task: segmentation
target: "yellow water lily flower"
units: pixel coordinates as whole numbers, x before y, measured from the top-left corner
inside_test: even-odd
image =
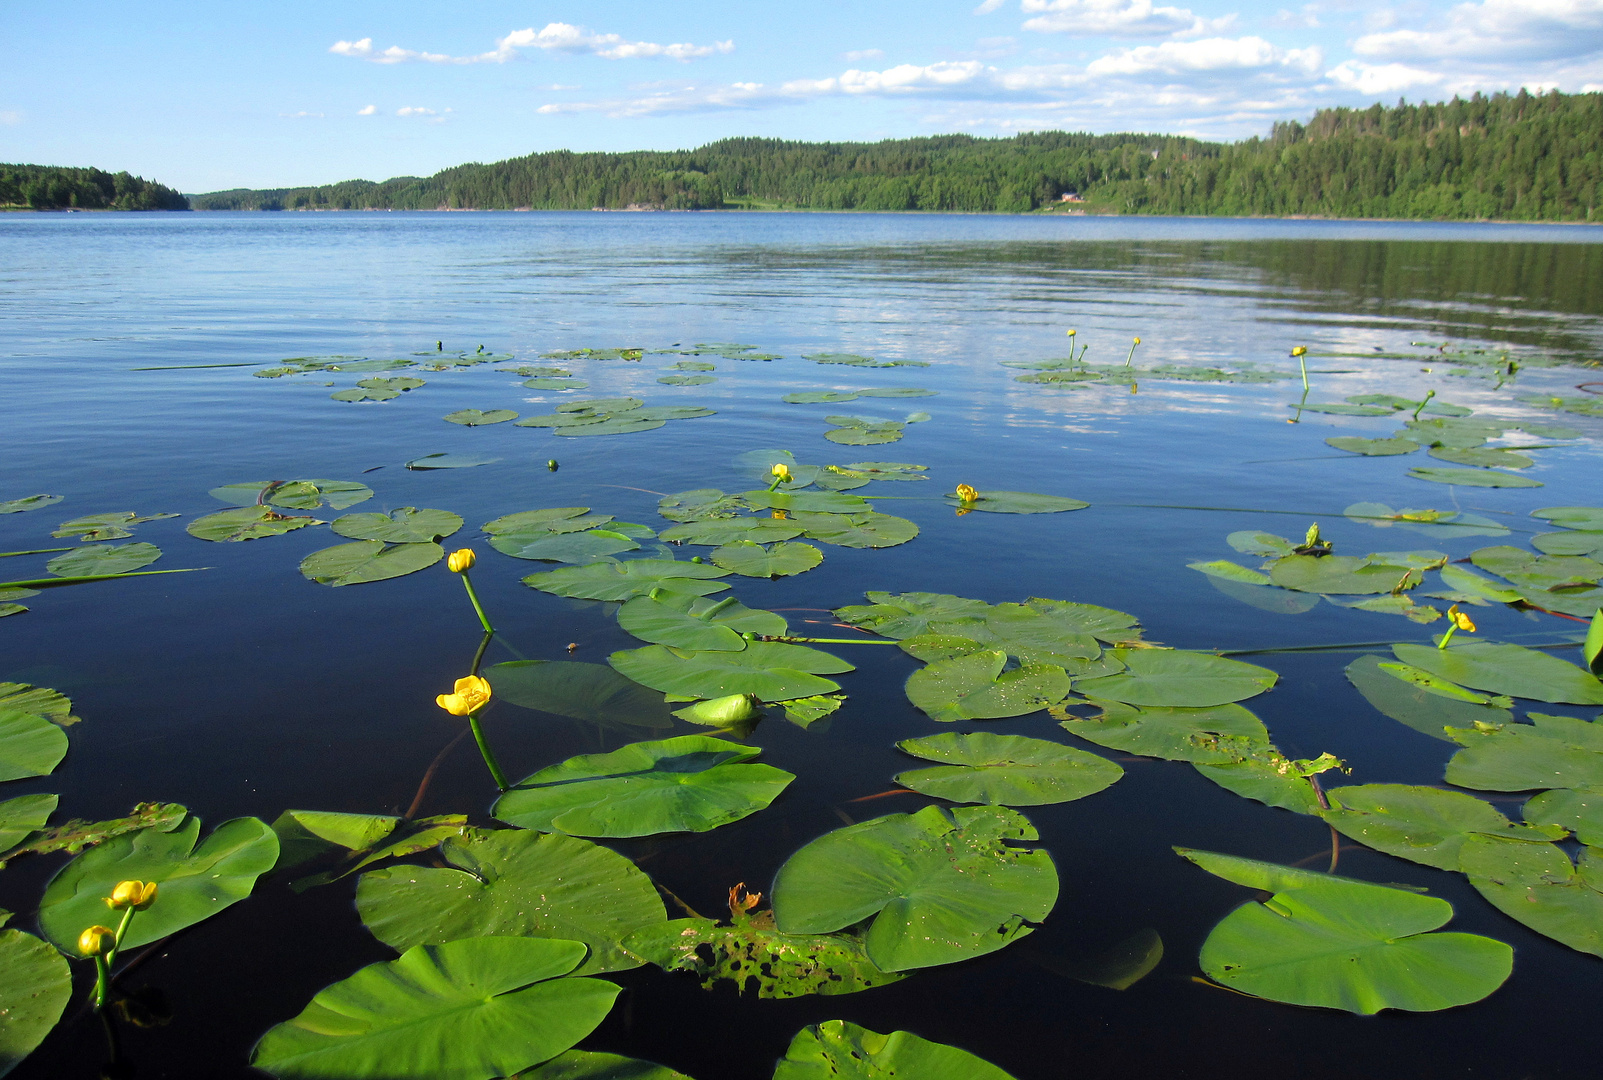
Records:
[[[491,698],[491,688],[488,682],[480,676],[469,675],[455,681],[453,693],[446,695],[439,695],[436,699],[438,706],[454,716],[467,716],[482,708]]]
[[[783,480],[789,480],[791,475],[787,465],[783,463],[776,463],[771,467],[770,474]]]
[[[775,509],[771,511],[771,518],[775,520],[786,520],[788,516],[787,511],[780,509]]]
[[[1308,351],[1306,346],[1299,345],[1293,348],[1290,355],[1294,357],[1301,357],[1306,355]]]
[[[1472,633],[1477,632],[1477,626],[1467,614],[1461,611],[1457,605],[1453,605],[1448,610],[1448,615],[1456,629]]]
[[[447,564],[450,571],[454,573],[464,573],[472,568],[476,562],[476,555],[472,548],[463,548],[451,553],[447,559]]]
[[[972,503],[977,500],[978,494],[975,488],[967,484],[958,484],[955,490],[955,495],[962,503]]]
[[[143,882],[136,880],[125,880],[116,885],[110,897],[106,898],[106,902],[111,909],[118,910],[130,909],[141,911],[148,909],[156,898],[158,890],[158,882]]]
[[[86,957],[105,956],[116,950],[116,934],[114,930],[100,925],[94,925],[83,931],[78,941],[78,947],[81,954]]]

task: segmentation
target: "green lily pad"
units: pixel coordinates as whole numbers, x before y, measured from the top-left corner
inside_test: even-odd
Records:
[[[597,423],[578,426],[564,426],[553,429],[555,435],[568,437],[618,435],[634,433],[662,427],[667,422],[660,419],[634,418],[630,415],[612,417]]]
[[[25,1059],[57,1024],[71,996],[72,976],[67,960],[56,950],[37,938],[16,929],[0,930],[0,1076],[9,1073]]]
[[[384,359],[352,360],[330,357],[330,361],[338,360],[340,362],[330,362],[314,365],[319,368],[331,371],[356,372],[369,372],[404,369],[414,365],[414,361],[402,358]],[[313,365],[302,365],[312,370]]]
[[[319,479],[307,480],[249,482],[228,485],[210,490],[209,495],[232,506],[245,506],[261,504],[298,509],[316,509],[324,505],[335,510],[345,509],[373,497],[374,490],[360,483]]]
[[[0,514],[8,514],[24,512],[39,509],[63,501],[64,496],[43,494],[7,500],[0,500]]]
[[[727,589],[730,585],[713,579],[727,577],[730,572],[714,565],[664,559],[639,559],[621,563],[598,562],[529,575],[521,580],[528,586],[557,595],[596,600],[623,601],[659,589],[704,596]]]
[[[765,703],[837,692],[839,685],[819,676],[856,670],[853,665],[821,650],[788,643],[750,642],[744,650],[733,652],[695,652],[658,645],[612,653],[608,662],[626,677],[658,691],[691,699],[711,699],[737,694],[754,694]]]
[[[658,377],[657,382],[662,384],[676,386],[689,386],[710,384],[718,381],[718,377],[707,374],[671,374]]]
[[[1039,711],[1062,700],[1069,693],[1070,679],[1059,666],[1029,663],[1005,673],[1006,655],[1003,651],[983,650],[929,663],[908,678],[905,691],[912,703],[938,722],[1013,717]]]
[[[607,418],[605,414],[577,413],[542,414],[532,416],[516,421],[514,426],[527,427],[546,427],[557,428],[595,424],[600,423]]]
[[[1091,719],[1069,719],[1060,724],[1064,729],[1095,744],[1133,754],[1170,760],[1222,764],[1239,761],[1246,746],[1268,746],[1268,731],[1257,716],[1237,703],[1205,708],[1139,707],[1116,702],[1098,702],[1103,713]]]
[[[664,530],[659,537],[665,542],[716,547],[742,540],[760,544],[793,539],[802,535],[805,530],[796,523],[786,520],[754,518],[710,518],[683,523]]]
[[[1337,449],[1366,456],[1392,456],[1412,453],[1420,450],[1420,444],[1407,439],[1399,438],[1376,439],[1345,436],[1326,438],[1325,443]]]
[[[1227,560],[1215,560],[1213,561],[1187,563],[1188,568],[1199,571],[1212,577],[1243,584],[1261,586],[1269,585],[1271,580],[1269,576]]]
[[[31,713],[0,708],[0,781],[49,775],[64,757],[68,748],[68,739],[60,727],[44,716]]]
[[[824,438],[838,444],[855,446],[880,445],[899,441],[904,435],[901,425],[893,426],[878,426],[852,425],[832,428],[824,432]]]
[[[483,672],[496,698],[517,706],[628,731],[652,733],[672,728],[673,720],[660,694],[625,678],[609,666],[574,661],[511,661],[492,666]]]
[[[856,391],[857,396],[871,398],[914,398],[932,396],[937,396],[938,392],[924,388],[904,387],[894,388],[869,388]]]
[[[1193,762],[1193,767],[1199,774],[1229,791],[1246,798],[1301,814],[1316,815],[1323,810],[1307,778],[1343,765],[1328,752],[1315,759],[1288,759],[1275,746],[1250,743],[1235,743],[1240,755],[1238,760],[1223,763]]]
[[[589,385],[587,381],[566,377],[533,377],[523,381],[522,385],[529,389],[540,391],[569,391],[587,389]]]
[[[0,802],[0,858],[36,831],[44,828],[58,804],[59,796],[52,794],[36,794],[22,796]],[[5,714],[0,712],[0,726],[4,723]]]
[[[1431,695],[1478,705],[1499,706],[1491,698],[1465,689],[1425,671],[1406,664],[1381,662],[1378,667],[1382,673],[1411,685]]]
[[[1296,546],[1293,542],[1277,535],[1255,530],[1240,530],[1229,534],[1226,538],[1228,544],[1237,551],[1269,558],[1275,558],[1294,554]]]
[[[50,534],[54,537],[75,537],[86,542],[101,541],[125,538],[132,535],[131,526],[150,521],[180,516],[175,513],[162,513],[140,516],[130,511],[86,515],[64,523]]]
[[[1370,654],[1355,659],[1345,670],[1347,678],[1372,706],[1385,715],[1429,736],[1446,741],[1454,741],[1445,729],[1483,723],[1500,724],[1512,720],[1512,713],[1506,709],[1442,697],[1382,670],[1383,658]]]
[[[1445,484],[1481,487],[1508,488],[1528,488],[1544,486],[1542,482],[1518,475],[1491,470],[1474,468],[1416,467],[1409,470],[1408,475],[1415,478]]]
[[[1114,648],[1111,655],[1126,665],[1126,670],[1117,674],[1081,681],[1076,689],[1085,696],[1143,706],[1161,706],[1201,708],[1247,699],[1272,688],[1279,676],[1269,669],[1205,653],[1171,650]]]
[[[718,489],[695,489],[666,496],[658,502],[658,511],[663,517],[680,522],[689,522],[732,518],[748,507],[739,496],[728,495]]]
[[[1393,408],[1345,403],[1313,403],[1297,404],[1293,403],[1286,406],[1300,411],[1326,414],[1352,416],[1390,416],[1395,413]]]
[[[402,390],[382,385],[370,387],[361,387],[351,388],[334,392],[329,396],[333,400],[344,402],[362,402],[366,401],[381,402],[394,399],[400,396]]]
[[[121,545],[99,544],[75,550],[51,559],[46,565],[47,572],[58,577],[68,577],[117,574],[138,570],[158,560],[163,552],[155,545],[140,542]]]
[[[1419,1012],[1436,1011],[1480,1000],[1500,987],[1512,971],[1513,950],[1504,943],[1478,935],[1434,932],[1452,918],[1453,909],[1446,901],[1398,889],[1333,878],[1276,893],[1269,901],[1244,903],[1216,926],[1203,944],[1199,961],[1204,973],[1222,985],[1252,995],[1297,1005],[1333,1008],[1368,1016],[1388,1008]]]
[[[140,803],[134,807],[131,814],[122,818],[96,822],[73,820],[63,825],[43,829],[16,848],[0,853],[0,865],[27,853],[44,854],[59,851],[75,853],[88,846],[102,843],[111,838],[146,829],[168,832],[178,827],[187,815],[187,809],[178,804]]]
[[[815,547],[805,543],[779,542],[768,547],[746,540],[739,540],[719,547],[712,552],[711,559],[714,564],[732,572],[749,577],[774,577],[791,576],[816,567],[823,561],[823,554]]]
[[[772,1080],[821,1080],[826,1077],[842,1080],[878,1080],[891,1077],[905,1077],[909,1080],[1013,1080],[1012,1076],[991,1063],[957,1047],[929,1041],[904,1030],[883,1035],[846,1021],[832,1020],[805,1028],[794,1037],[784,1058],[777,1065]]]
[[[672,370],[699,372],[708,372],[717,370],[717,365],[703,361],[683,360],[670,365]]]
[[[805,533],[807,538],[834,545],[855,548],[884,548],[904,544],[919,535],[918,525],[906,519],[878,512],[866,515],[841,516],[842,520],[821,524],[809,523]]]
[[[905,366],[920,367],[930,367],[930,362],[911,360],[882,360],[854,354],[838,353],[821,353],[802,356],[803,358],[820,364],[878,368]]]
[[[458,514],[442,510],[401,507],[387,514],[373,513],[349,514],[335,520],[330,528],[337,534],[359,540],[374,540],[397,544],[437,542],[462,528],[463,520]]]
[[[1395,644],[1392,650],[1397,659],[1448,681],[1492,693],[1558,703],[1603,705],[1603,684],[1589,672],[1546,653],[1511,644],[1473,641],[1443,649],[1413,644]]]
[[[791,773],[752,761],[761,750],[702,735],[688,735],[658,741],[634,743],[607,754],[582,755],[532,774],[501,795],[492,811],[500,819],[521,827],[595,837],[636,837],[668,832],[704,832],[741,819],[769,805],[795,778]]]
[[[994,490],[977,492],[976,497],[972,502],[965,502],[950,493],[946,497],[948,504],[966,510],[975,510],[996,513],[1021,514],[1053,513],[1083,509],[1091,504],[1080,500],[1064,497],[1023,492]]]
[[[618,612],[619,627],[644,641],[690,650],[738,651],[748,647],[743,633],[783,637],[789,629],[783,616],[766,611],[747,608],[733,597],[715,601],[689,595],[664,592],[659,596],[643,596],[628,600]]]
[[[221,511],[198,518],[188,524],[186,531],[197,538],[217,542],[239,542],[287,533],[303,527],[324,523],[309,516],[295,516],[279,514],[269,506],[246,506]]]
[[[39,910],[39,924],[50,941],[63,951],[74,951],[82,929],[104,921],[108,912],[104,900],[123,879],[160,883],[158,901],[132,921],[122,946],[127,950],[153,942],[201,921],[249,896],[259,875],[271,870],[278,856],[278,841],[271,828],[255,817],[236,818],[218,825],[197,849],[200,820],[192,815],[184,826],[167,832],[151,828],[110,839],[78,856],[59,870],[46,888]]]
[[[893,781],[920,793],[954,802],[1015,806],[1054,804],[1076,800],[1106,789],[1123,776],[1124,769],[1101,756],[1040,739],[979,732],[966,734],[948,733],[897,742],[898,748],[915,756],[946,764],[898,773]]]
[[[514,1080],[693,1080],[686,1075],[655,1063],[608,1053],[570,1050],[536,1067],[519,1072]]]
[[[1553,826],[1572,832],[1580,842],[1591,847],[1603,846],[1603,792],[1554,789],[1539,793],[1526,802],[1522,810],[1522,816],[1529,824]]]
[[[503,534],[492,538],[492,546],[505,553],[521,559],[573,563],[585,563],[608,559],[612,555],[640,549],[641,544],[622,533],[608,529],[594,529],[588,531],[565,533],[519,533]]]
[[[406,575],[432,566],[444,557],[444,549],[437,543],[407,543],[388,545],[379,540],[365,540],[323,549],[307,556],[300,564],[300,572],[306,577],[319,583],[336,587],[384,580]]]
[[[812,724],[831,715],[842,707],[845,701],[845,695],[814,695],[808,697],[783,701],[786,719],[804,730],[810,728]]]
[[[621,988],[600,979],[565,978],[585,956],[581,942],[509,937],[482,937],[408,949],[398,960],[374,964],[320,991],[300,1015],[269,1030],[254,1048],[251,1065],[274,1076],[289,1078],[369,1078],[375,1080],[480,1080],[511,1075],[561,1054],[590,1033],[605,1018]]]
[[[527,533],[537,537],[542,534],[578,532],[605,525],[613,521],[613,515],[591,514],[588,507],[556,507],[520,512],[499,517],[483,524],[480,529],[493,536]]]
[[[848,624],[866,629],[887,638],[902,639],[931,633],[932,622],[984,615],[991,607],[987,603],[948,594],[924,593],[895,594],[883,592],[869,592],[865,594],[870,603],[866,605],[852,605],[833,610],[835,617]]]
[[[836,492],[788,491],[758,489],[741,493],[740,497],[746,504],[755,509],[782,510],[793,513],[799,512],[845,514],[860,514],[872,512],[874,507],[860,496]]]
[[[447,414],[443,419],[449,422],[465,426],[483,426],[501,423],[517,419],[518,415],[517,411],[506,409],[495,409],[484,411],[476,409],[463,409]]]
[[[1603,558],[1603,530],[1570,531],[1539,534],[1531,539],[1532,546],[1543,553],[1556,556],[1571,556],[1598,559]]]
[[[808,391],[790,393],[783,396],[781,400],[788,404],[844,403],[857,400],[859,394],[848,391]]]
[[[723,926],[707,918],[688,918],[640,928],[623,942],[629,952],[670,972],[686,971],[699,977],[705,990],[721,980],[732,981],[741,993],[754,987],[758,999],[784,999],[816,994],[825,995],[852,993],[899,981],[905,974],[880,971],[868,958],[861,938],[850,934],[808,935],[781,934],[773,928],[771,912],[745,912],[731,905],[731,925]]]
[[[1320,816],[1341,833],[1379,851],[1440,869],[1459,870],[1459,852],[1471,835],[1499,835],[1522,840],[1556,840],[1563,834],[1553,829],[1541,830],[1514,824],[1490,804],[1464,793],[1423,786],[1396,784],[1371,784],[1328,789],[1326,793],[1332,808]]]
[[[1439,573],[1444,584],[1459,592],[1468,593],[1494,603],[1513,603],[1522,597],[1518,590],[1504,588],[1491,581],[1461,566],[1450,563],[1439,568]]]
[[[405,462],[405,467],[410,470],[421,471],[469,468],[498,462],[502,458],[480,454],[461,454],[435,453]]]
[[[1555,525],[1569,529],[1594,531],[1603,530],[1603,508],[1595,507],[1548,507],[1531,511],[1531,516],[1548,521]]]
[[[1280,559],[1271,567],[1270,576],[1273,583],[1281,587],[1304,592],[1345,595],[1386,594],[1399,587],[1412,588],[1420,584],[1420,575],[1409,567],[1370,563],[1367,559],[1351,556],[1334,556],[1291,555]]]
[[[439,854],[449,866],[444,868],[399,864],[365,873],[358,883],[356,905],[363,922],[378,939],[398,950],[465,938],[502,935],[579,941],[590,947],[579,974],[629,969],[639,965],[618,943],[638,926],[663,922],[667,912],[649,879],[631,861],[607,848],[574,836],[517,829],[495,831],[466,829],[440,843]]]
[[[1449,762],[1445,776],[1450,783],[1479,790],[1516,791],[1556,788],[1603,790],[1603,726],[1571,717],[1533,713],[1528,714],[1529,724],[1482,725],[1450,729],[1448,734],[1463,747]]]
[[[648,406],[632,410],[628,414],[628,418],[640,420],[674,420],[695,418],[716,415],[716,411],[703,406],[671,405],[669,406]]]
[[[1603,957],[1603,870],[1593,848],[1582,848],[1578,867],[1558,845],[1479,836],[1468,839],[1460,853],[1459,868],[1468,876],[1472,885],[1495,907],[1526,926],[1573,949]]]
[[[895,814],[852,825],[815,839],[793,854],[778,871],[773,890],[775,925],[784,933],[830,933],[872,918],[864,939],[869,957],[881,970],[898,971],[950,963],[996,951],[1031,929],[1024,924],[1042,921],[1056,903],[1058,888],[1057,872],[1047,852],[1010,846],[1006,841],[1034,841],[1038,835],[1025,817],[1003,806],[958,807],[949,812],[933,805],[913,814]]]
[[[1520,469],[1527,468],[1534,464],[1534,459],[1510,449],[1486,447],[1466,448],[1432,447],[1428,454],[1432,457],[1455,464],[1489,468],[1509,468]]]

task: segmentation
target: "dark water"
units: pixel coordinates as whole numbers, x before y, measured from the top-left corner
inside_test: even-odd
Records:
[[[378,493],[358,511],[440,506],[475,524],[517,510],[577,504],[657,527],[656,492],[749,486],[729,464],[742,450],[785,446],[805,463],[887,459],[930,465],[930,484],[877,485],[924,531],[913,543],[881,551],[829,548],[818,570],[772,582],[732,579],[747,605],[787,609],[795,626],[873,590],[951,592],[995,602],[1045,595],[1133,612],[1155,641],[1204,650],[1427,639],[1431,628],[1326,604],[1296,616],[1267,614],[1227,597],[1185,563],[1234,556],[1223,537],[1235,528],[1297,534],[1314,519],[1344,552],[1432,546],[1458,557],[1491,541],[1406,538],[1341,519],[1356,500],[1506,514],[1518,542],[1534,506],[1598,503],[1599,423],[1564,417],[1590,437],[1537,455],[1540,491],[1451,489],[1407,478],[1412,459],[1345,457],[1322,444],[1328,434],[1385,434],[1393,421],[1317,416],[1286,425],[1293,387],[1161,383],[1073,390],[1017,384],[998,362],[1062,356],[1070,326],[1096,362],[1119,361],[1138,334],[1137,362],[1285,364],[1290,345],[1368,354],[1449,341],[1574,360],[1596,359],[1603,336],[1603,233],[1588,228],[845,215],[618,215],[614,214],[0,215],[0,499],[50,491],[67,502],[0,520],[0,551],[47,547],[56,522],[96,511],[180,512],[135,530],[166,552],[160,565],[210,571],[47,591],[0,625],[0,679],[54,686],[75,699],[70,755],[52,777],[8,783],[0,796],[59,792],[58,819],[114,817],[144,799],[182,802],[209,822],[298,808],[399,814],[458,725],[432,702],[468,666],[479,634],[457,584],[442,568],[361,588],[328,589],[300,577],[298,560],[333,541],[322,528],[244,544],[205,544],[182,530],[223,483],[304,476],[362,480]],[[1487,1001],[1442,1013],[1364,1018],[1255,1001],[1193,982],[1201,940],[1247,894],[1175,857],[1173,844],[1325,866],[1332,837],[1325,824],[1236,797],[1179,764],[1110,754],[1128,771],[1112,789],[1079,802],[1027,809],[1063,879],[1059,904],[1040,931],[1006,951],[858,995],[766,1003],[645,968],[609,976],[628,990],[585,1047],[656,1059],[701,1080],[766,1077],[797,1028],[832,1017],[962,1045],[1026,1080],[1157,1077],[1592,1077],[1596,1068],[1583,1041],[1603,1002],[1596,960],[1538,936],[1493,910],[1459,876],[1344,846],[1342,873],[1426,886],[1455,905],[1454,929],[1489,934],[1516,947],[1515,975]],[[250,899],[177,938],[129,982],[166,993],[172,1023],[124,1036],[139,1077],[245,1077],[250,1044],[330,982],[391,955],[355,918],[349,881],[298,895],[267,879]],[[751,740],[798,781],[768,810],[714,832],[615,845],[700,912],[715,913],[735,881],[761,888],[794,848],[843,822],[924,805],[915,794],[856,804],[908,765],[894,741],[938,731],[901,693],[915,662],[893,648],[857,648],[844,710],[807,732],[771,717]],[[438,341],[535,357],[553,349],[739,340],[785,360],[719,363],[718,384],[673,388],[654,381],[676,357],[566,364],[602,395],[712,406],[719,414],[628,437],[572,440],[509,425],[465,430],[439,418],[464,406],[544,412],[559,401],[485,368],[423,375],[428,386],[380,406],[331,402],[325,380],[254,380],[246,368],[135,372],[132,367],[258,362],[309,354],[404,355]],[[1437,783],[1452,748],[1375,713],[1341,675],[1353,652],[1254,656],[1283,679],[1251,703],[1289,757],[1334,752],[1354,767],[1350,782]],[[488,550],[474,576],[503,636],[489,656],[592,660],[637,643],[616,627],[612,605],[558,599],[519,584],[533,565]],[[1416,360],[1318,360],[1314,401],[1369,391],[1440,396],[1498,416],[1537,416],[1505,391]],[[511,776],[631,737],[500,703],[486,719]],[[1147,926],[1163,935],[1165,960],[1124,993],[1062,979],[1042,965],[1087,956]],[[99,1031],[78,1009],[79,999],[17,1078],[96,1076],[105,1052]],[[959,483],[1072,495],[1094,505],[1072,515],[954,515],[936,496]],[[484,813],[495,792],[466,742],[443,761],[420,811]],[[840,447],[822,440],[826,413],[898,416],[917,408],[933,415],[889,447]],[[0,876],[0,903],[27,929],[58,856],[22,858]],[[927,385],[940,397],[795,407],[778,400],[793,389]],[[1502,640],[1549,640],[1575,625],[1499,608],[1477,612],[1484,634]],[[820,367],[799,357],[824,350],[933,361],[929,369]],[[408,472],[403,461],[438,451],[499,454],[500,463],[461,471]],[[981,725],[987,730],[1067,739],[1046,714]],[[1530,369],[1517,389],[1566,391],[1587,373]],[[48,555],[0,561],[7,579],[38,576]],[[1160,510],[1129,504],[1235,507],[1233,512]]]

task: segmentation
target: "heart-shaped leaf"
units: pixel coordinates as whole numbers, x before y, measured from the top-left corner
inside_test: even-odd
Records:
[[[480,426],[491,425],[515,420],[518,416],[517,411],[506,409],[495,409],[483,411],[476,409],[463,409],[447,414],[443,419],[449,422],[465,426]]]
[[[36,714],[0,708],[0,781],[48,775],[65,756],[68,748],[67,736],[58,725],[47,718]]]
[[[140,542],[121,545],[97,544],[57,556],[46,564],[47,572],[59,577],[70,577],[117,574],[138,570],[158,560],[163,552],[155,545]]]
[[[777,1064],[772,1080],[813,1080],[824,1077],[842,1080],[879,1080],[891,1077],[905,1077],[909,1080],[1013,1080],[1012,1076],[989,1062],[955,1046],[932,1042],[904,1030],[882,1035],[844,1020],[830,1020],[802,1029],[793,1039],[784,1058]]]
[[[1006,654],[1000,651],[984,650],[930,663],[909,677],[905,690],[912,703],[936,720],[944,722],[978,719],[992,719],[1029,714],[1060,702],[1069,692],[1070,680],[1061,667],[1031,663],[1004,673]]]
[[[955,802],[1016,806],[1054,804],[1082,798],[1107,788],[1123,776],[1124,769],[1103,757],[1053,742],[1021,736],[980,732],[964,734],[948,733],[897,742],[898,748],[911,755],[946,764],[902,772],[894,781],[921,793]]]
[[[823,554],[815,547],[803,543],[783,542],[767,547],[745,539],[723,545],[712,552],[711,559],[715,565],[743,576],[765,578],[791,576],[816,567],[823,561]]]
[[[1087,679],[1077,684],[1076,689],[1085,696],[1124,702],[1132,705],[1203,708],[1246,699],[1270,689],[1279,677],[1269,669],[1205,653],[1178,650],[1128,649],[1111,649],[1112,656],[1126,665],[1126,671],[1101,678]]]
[[[419,571],[435,564],[444,557],[444,549],[437,543],[405,543],[388,546],[380,540],[367,540],[326,548],[308,555],[300,564],[300,572],[306,577],[324,585],[341,586],[385,580]]]
[[[784,636],[789,628],[784,618],[771,612],[747,608],[732,596],[716,601],[686,594],[663,591],[657,596],[637,597],[626,602],[618,612],[619,628],[645,641],[689,650],[738,651],[747,648],[745,633],[773,636]]]
[[[457,514],[443,510],[402,507],[387,514],[373,513],[350,514],[336,519],[331,526],[332,531],[340,535],[360,540],[376,540],[395,544],[436,542],[455,533],[462,527],[463,519]]]
[[[716,579],[727,577],[730,572],[714,565],[664,559],[637,559],[622,563],[602,561],[529,575],[522,579],[525,585],[556,595],[606,601],[622,601],[660,589],[703,596],[728,589],[729,585]]]
[[[201,539],[216,542],[238,542],[282,534],[304,527],[323,523],[309,516],[294,516],[277,513],[269,506],[247,506],[221,511],[195,519],[185,528],[189,534]]]
[[[840,689],[839,684],[818,676],[855,670],[852,664],[821,650],[788,643],[750,642],[745,649],[737,652],[695,652],[656,645],[613,653],[608,662],[626,677],[658,691],[687,698],[711,699],[737,694],[754,694],[763,701],[772,702],[832,693]]]

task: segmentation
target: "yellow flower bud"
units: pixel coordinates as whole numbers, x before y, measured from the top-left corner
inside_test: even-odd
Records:
[[[486,680],[478,676],[468,676],[455,681],[453,694],[436,696],[437,705],[454,716],[467,716],[481,708],[491,699],[491,688]]]
[[[1452,605],[1448,611],[1448,615],[1457,629],[1472,633],[1476,632],[1477,627],[1470,617],[1459,609],[1457,605]]]
[[[775,463],[771,469],[771,475],[779,478],[782,480],[789,480],[791,475],[787,465],[783,463]]]
[[[771,518],[777,520],[786,520],[788,516],[787,511],[780,509],[771,510]]]
[[[100,925],[94,925],[83,931],[78,942],[79,951],[84,957],[105,956],[116,950],[116,934],[114,930]]]
[[[106,901],[109,907],[115,910],[131,909],[138,911],[146,910],[155,900],[159,884],[153,881],[148,883],[135,880],[125,880],[116,885],[111,896]]]
[[[1137,345],[1141,344],[1141,338],[1137,335],[1133,340],[1133,344]]]
[[[463,548],[451,553],[448,557],[447,564],[450,571],[454,573],[464,573],[473,567],[476,562],[476,555],[472,548]]]
[[[978,495],[976,489],[967,484],[958,484],[955,490],[955,494],[958,499],[965,504],[976,502]]]
[[[1291,356],[1296,357],[1301,357],[1306,355],[1308,350],[1305,346],[1298,345],[1291,350]]]
[[[1067,336],[1074,337],[1078,334],[1076,329],[1069,329],[1067,332]]]

